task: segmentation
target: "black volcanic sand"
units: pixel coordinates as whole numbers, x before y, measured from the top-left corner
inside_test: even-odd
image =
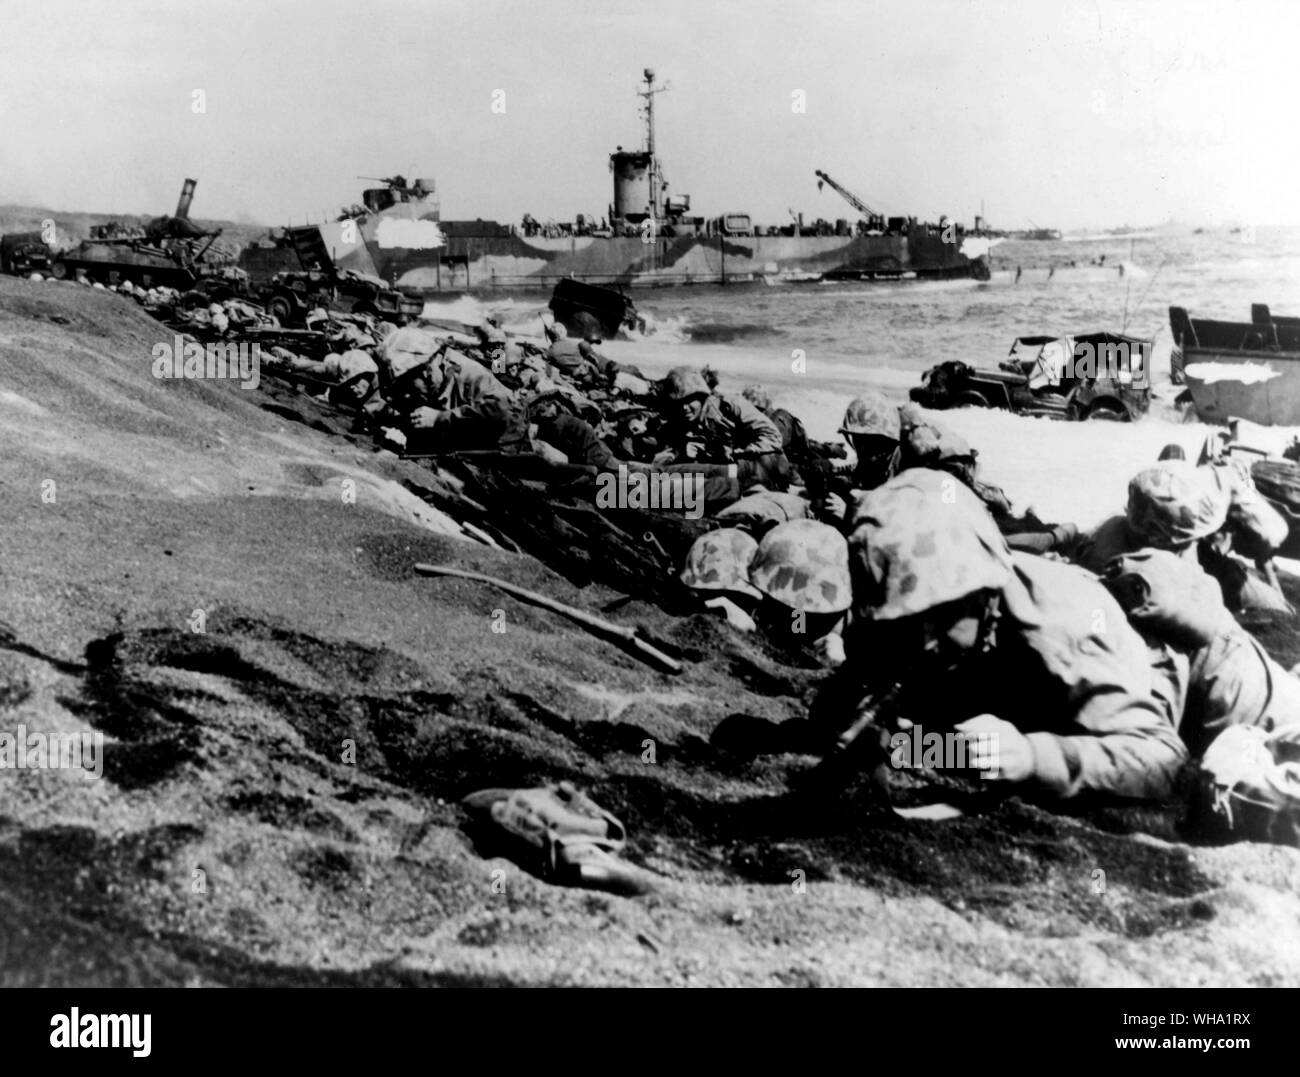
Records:
[[[903,821],[880,807],[863,781],[816,813],[785,790],[814,760],[793,754],[749,760],[711,746],[712,730],[733,713],[778,721],[801,717],[819,676],[702,616],[676,617],[595,581],[580,587],[534,559],[419,527],[386,487],[361,485],[354,505],[339,498],[338,476],[363,471],[425,489],[438,505],[455,508],[457,481],[286,419],[296,408],[233,385],[154,381],[149,347],[171,336],[126,299],[85,288],[0,279],[0,478],[8,511],[3,537],[3,610],[15,638],[0,649],[0,731],[101,731],[107,743],[102,781],[45,771],[0,771],[0,985],[428,985],[449,984],[972,985],[1299,984],[1300,851],[1266,845],[1194,846],[1181,841],[1177,806],[1053,813],[987,791],[965,801],[971,813],[946,823]],[[628,859],[662,876],[660,893],[635,899],[551,886],[472,843],[458,799],[474,789],[567,779],[579,783],[629,827]],[[682,676],[662,675],[564,620],[473,581],[414,577],[409,567],[422,560],[492,573],[651,632],[686,656]],[[1282,660],[1300,659],[1293,623],[1257,626]],[[936,789],[897,775],[900,803],[921,802]]]

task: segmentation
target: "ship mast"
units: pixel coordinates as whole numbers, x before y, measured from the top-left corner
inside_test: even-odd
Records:
[[[662,216],[660,209],[661,173],[655,154],[654,97],[668,89],[667,85],[659,87],[654,86],[655,72],[647,67],[643,72],[647,89],[637,92],[646,101],[643,107],[646,119],[646,151],[650,161],[649,165],[651,196],[650,212],[657,222]]]

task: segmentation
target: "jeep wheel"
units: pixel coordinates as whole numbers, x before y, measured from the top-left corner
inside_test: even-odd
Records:
[[[50,271],[52,277],[59,280],[63,280],[67,278],[68,274],[68,268],[65,262],[58,260],[52,264]]]
[[[1126,422],[1130,420],[1129,414],[1124,410],[1109,402],[1099,402],[1091,407],[1085,417],[1085,421],[1097,421]]]
[[[267,312],[273,316],[283,325],[288,324],[293,314],[293,305],[287,297],[282,295],[276,295],[271,298],[266,307]]]
[[[981,393],[975,390],[968,389],[956,394],[953,401],[953,407],[964,407],[973,406],[987,408],[991,406],[987,398]]]

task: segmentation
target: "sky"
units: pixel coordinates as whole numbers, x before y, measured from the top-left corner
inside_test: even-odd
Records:
[[[693,214],[748,212],[760,223],[857,216],[812,174],[821,168],[881,213],[971,221],[982,205],[993,227],[1070,229],[1153,224],[1300,224],[1295,188],[1294,106],[1300,99],[1300,5],[1290,0],[798,0],[455,0],[0,0],[0,202],[123,214],[171,213],[184,177],[198,179],[193,215],[274,224],[316,221],[359,199],[362,175],[434,176],[444,219],[603,216],[612,197],[608,154],[642,144],[638,89],[647,66],[670,88],[656,98],[657,142],[671,194],[691,194]]]

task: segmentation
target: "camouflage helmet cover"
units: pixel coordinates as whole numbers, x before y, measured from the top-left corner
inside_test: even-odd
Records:
[[[881,394],[873,391],[866,391],[848,405],[838,432],[845,434],[872,434],[898,440],[900,436],[900,422],[898,408]]]
[[[953,461],[973,461],[977,453],[964,438],[942,426],[925,420],[910,424],[904,423],[901,439],[910,458],[926,466]]]
[[[767,392],[762,386],[755,384],[744,386],[741,396],[761,411],[765,412],[771,410],[771,398]]]
[[[924,425],[927,421],[920,407],[913,402],[908,402],[899,406],[898,410],[901,429],[903,433],[914,427]]]
[[[750,581],[759,591],[791,608],[810,613],[838,613],[847,610],[853,602],[847,541],[835,528],[814,520],[798,519],[775,526],[762,538],[750,568]]]
[[[697,590],[739,592],[758,598],[760,593],[749,583],[749,565],[758,547],[756,540],[746,532],[737,528],[723,528],[703,534],[691,545],[679,577],[686,586]]]
[[[1140,537],[1159,547],[1185,546],[1218,531],[1225,523],[1231,496],[1187,461],[1167,460],[1140,472],[1130,481],[1127,515],[1129,525]]]
[[[682,401],[695,396],[710,395],[709,388],[700,372],[690,367],[680,366],[670,370],[662,382],[664,395],[670,401]]]
[[[1009,548],[989,513],[971,490],[948,473],[914,467],[858,498],[852,516],[849,543],[856,610],[868,619],[889,620],[918,614],[986,589],[1001,589],[1014,574]]]

